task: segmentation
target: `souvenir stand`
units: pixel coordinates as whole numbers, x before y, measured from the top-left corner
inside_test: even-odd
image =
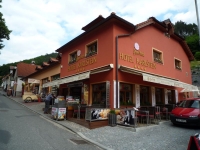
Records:
[[[74,105],[79,105],[79,101],[72,98],[74,97],[71,96],[67,96],[66,99],[67,105],[66,103],[67,109],[67,118],[72,118],[73,117],[74,109]]]
[[[64,96],[57,96],[56,100],[55,98],[55,103],[52,107],[52,111],[51,115],[52,113],[52,118],[58,120],[62,120],[66,119],[66,110],[67,112],[66,107],[66,102],[64,98]]]

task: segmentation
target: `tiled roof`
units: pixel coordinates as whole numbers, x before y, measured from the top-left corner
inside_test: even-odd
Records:
[[[21,77],[24,77],[29,75],[30,74],[34,73],[36,71],[35,68],[36,70],[36,65],[34,64],[28,64],[21,62],[22,63],[18,63],[17,66],[17,75]]]
[[[42,66],[45,67],[45,66],[49,66],[50,65],[46,62],[43,62]]]
[[[36,70],[40,70],[43,69],[42,66],[38,65],[36,66]]]
[[[49,61],[50,63],[59,61],[55,58],[50,57]]]

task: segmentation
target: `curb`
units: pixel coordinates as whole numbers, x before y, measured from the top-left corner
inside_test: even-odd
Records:
[[[103,149],[108,150],[115,150],[110,148],[109,148],[101,144],[90,139],[85,136],[80,132],[77,132],[78,135],[87,141],[94,144]]]

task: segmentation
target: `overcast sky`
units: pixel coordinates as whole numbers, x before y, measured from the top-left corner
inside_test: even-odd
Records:
[[[2,13],[8,27],[12,32],[10,35],[10,40],[4,40],[5,47],[1,50],[0,61],[0,65],[21,61],[25,59],[29,59],[54,52],[57,49],[83,32],[81,28],[96,18],[101,14],[105,18],[109,16],[113,11],[120,17],[136,25],[141,22],[145,21],[150,17],[154,17],[160,21],[167,19],[170,19],[172,23],[182,20],[188,24],[193,23],[197,24],[197,21],[195,5],[195,0],[2,0],[0,11]],[[200,6],[200,0],[198,0],[198,10]]]

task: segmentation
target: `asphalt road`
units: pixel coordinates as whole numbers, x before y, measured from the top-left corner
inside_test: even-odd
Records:
[[[83,150],[94,150],[99,148],[85,141],[70,131],[63,127],[49,120],[44,118],[19,104],[11,100],[0,94],[0,150],[29,150],[27,149],[34,150],[78,150],[76,149]]]

